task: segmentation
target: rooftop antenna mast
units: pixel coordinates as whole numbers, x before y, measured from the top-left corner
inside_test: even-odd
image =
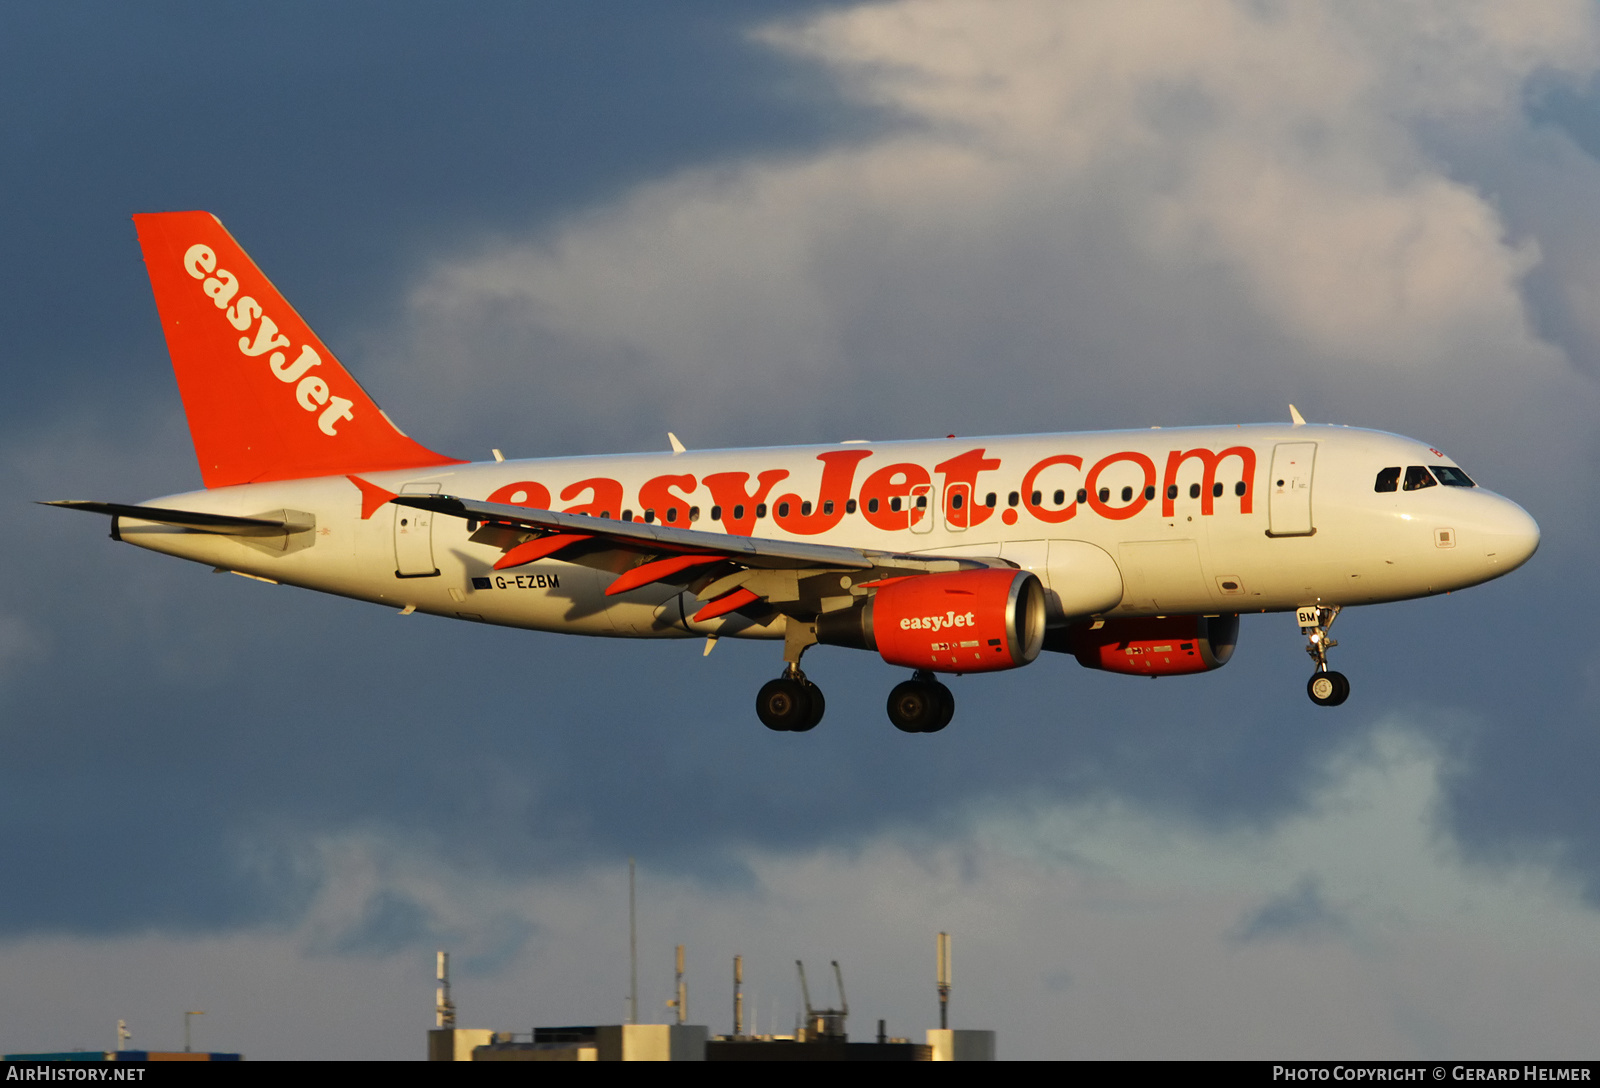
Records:
[[[744,1036],[743,1000],[742,987],[742,955],[736,954],[734,958],[733,975],[733,1035],[737,1038]]]
[[[685,966],[684,945],[676,945],[675,998],[667,1003],[668,1007],[676,1008],[677,1023],[681,1025],[687,1022],[687,990],[684,970]]]
[[[447,951],[439,950],[436,954],[436,1028],[445,1029],[453,1029],[456,1025],[456,1010],[450,995],[449,972],[449,956]]]
[[[939,1022],[941,1031],[948,1028],[948,1004],[951,988],[951,960],[950,937],[948,933],[940,932],[937,936],[937,988],[939,999]]]
[[[638,985],[637,968],[636,915],[635,902],[635,860],[630,856],[629,863],[629,883],[628,887],[629,915],[630,987],[627,1008],[626,1022],[632,1024],[637,1022]]]

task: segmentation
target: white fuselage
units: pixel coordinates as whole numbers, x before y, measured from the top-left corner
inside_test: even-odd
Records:
[[[1443,455],[1412,439],[1359,429],[1308,425],[1252,425],[508,461],[368,474],[362,478],[391,492],[421,491],[617,518],[645,518],[695,530],[903,552],[998,557],[1040,575],[1055,625],[1086,617],[1285,611],[1309,604],[1350,606],[1424,596],[1482,583],[1520,566],[1538,546],[1538,526],[1517,504],[1479,487],[1436,485],[1414,490],[1375,491],[1375,478],[1384,468],[1452,465]],[[250,539],[121,519],[120,536],[129,543],[268,580],[444,616],[547,631],[627,637],[707,634],[782,638],[783,621],[755,622],[733,613],[698,625],[682,588],[656,583],[610,597],[603,593],[618,572],[549,559],[495,572],[504,546],[472,538],[474,526],[460,519],[387,504],[362,517],[362,492],[350,479],[340,476],[217,488],[154,500],[149,505],[238,516],[313,515],[315,528],[286,539]]]

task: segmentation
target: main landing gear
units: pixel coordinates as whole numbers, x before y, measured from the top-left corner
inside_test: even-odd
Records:
[[[782,676],[763,685],[756,699],[757,715],[767,728],[781,732],[805,732],[815,727],[824,716],[826,703],[822,691],[797,668],[791,665]],[[888,717],[897,728],[906,733],[935,733],[946,727],[953,718],[955,707],[953,694],[929,672],[917,671],[913,678],[898,685],[891,691],[887,704]]]
[[[1337,706],[1346,701],[1350,692],[1350,683],[1343,674],[1329,669],[1327,663],[1327,651],[1337,645],[1337,641],[1328,636],[1328,632],[1340,611],[1339,605],[1328,607],[1305,607],[1297,610],[1297,618],[1308,641],[1306,651],[1315,661],[1315,670],[1307,685],[1307,692],[1312,701],[1320,706]]]
[[[815,727],[821,720],[825,712],[825,699],[820,688],[806,678],[803,672],[791,665],[782,677],[770,681],[763,686],[757,696],[757,715],[765,726],[775,731],[805,732]]]
[[[766,727],[777,732],[805,732],[814,728],[824,716],[826,703],[821,689],[809,680],[800,668],[800,659],[808,648],[816,643],[815,625],[791,621],[785,632],[785,669],[783,675],[766,683],[759,691],[756,702],[757,716]],[[932,733],[944,729],[954,717],[954,699],[952,693],[927,670],[916,670],[912,679],[901,683],[892,690],[887,703],[888,717],[897,728],[908,733]]]
[[[952,720],[955,707],[953,694],[929,672],[918,669],[911,680],[902,682],[891,691],[887,704],[887,711],[891,722],[900,730],[909,733],[931,733],[940,731]]]
[[[785,630],[785,670],[782,676],[763,685],[757,696],[757,716],[769,729],[781,732],[804,732],[813,729],[824,716],[826,703],[821,689],[807,679],[800,667],[800,660],[805,650],[816,643],[816,627],[814,623],[803,623],[790,619]]]

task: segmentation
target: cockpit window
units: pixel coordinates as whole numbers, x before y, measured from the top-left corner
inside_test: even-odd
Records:
[[[1437,486],[1437,482],[1425,466],[1411,466],[1406,469],[1403,487],[1404,491],[1413,491],[1423,489],[1428,487]]]
[[[1451,486],[1471,487],[1476,486],[1473,480],[1458,468],[1451,466],[1436,465],[1432,467],[1432,472],[1442,485]]]
[[[1398,488],[1398,484],[1401,471],[1400,466],[1383,468],[1377,475],[1375,483],[1375,493],[1395,492]]]

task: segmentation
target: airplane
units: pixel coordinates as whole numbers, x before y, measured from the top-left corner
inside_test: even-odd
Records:
[[[68,500],[49,504],[111,516],[111,538],[266,582],[292,585],[443,617],[551,632],[627,638],[704,638],[707,655],[721,637],[781,640],[785,669],[758,692],[757,717],[775,732],[808,732],[824,717],[824,693],[800,668],[805,650],[817,644],[864,649],[911,673],[888,697],[888,718],[905,733],[937,733],[954,718],[954,698],[938,676],[1022,668],[1048,650],[1111,673],[1156,677],[1208,672],[1231,660],[1242,613],[1294,613],[1314,665],[1307,694],[1320,707],[1343,704],[1351,685],[1328,665],[1331,626],[1343,608],[1428,596],[1483,583],[1520,567],[1539,547],[1539,526],[1520,506],[1481,487],[1439,449],[1392,433],[1307,423],[1291,404],[1291,423],[1225,426],[690,451],[672,434],[663,452],[470,463],[432,451],[405,435],[372,400],[212,214],[195,210],[133,216],[201,470],[204,489],[134,504]]]

